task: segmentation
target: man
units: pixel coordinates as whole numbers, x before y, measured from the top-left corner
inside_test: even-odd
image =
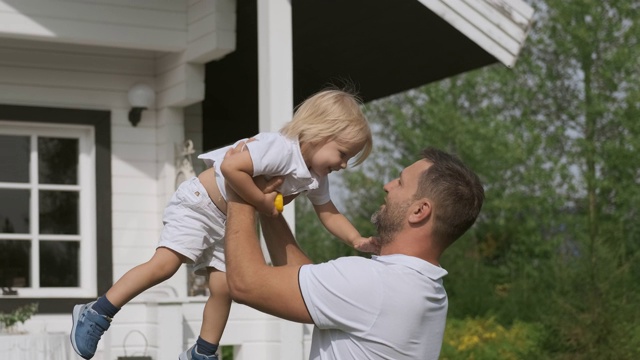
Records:
[[[226,242],[227,275],[230,292],[233,299],[267,313],[296,322],[315,324],[310,359],[437,359],[440,352],[446,320],[447,298],[442,279],[448,273],[438,265],[441,254],[475,222],[483,203],[484,192],[478,177],[454,156],[433,148],[423,150],[423,158],[404,169],[398,177],[385,185],[386,201],[371,218],[378,230],[380,254],[369,259],[361,257],[345,257],[315,266],[300,249],[282,216],[273,219],[261,216],[264,236],[275,268],[265,264],[255,232],[255,211],[234,193],[229,196]]]

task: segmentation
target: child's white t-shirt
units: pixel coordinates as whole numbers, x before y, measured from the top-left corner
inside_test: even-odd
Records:
[[[320,176],[309,170],[304,161],[297,139],[290,139],[277,132],[267,132],[253,136],[254,141],[245,144],[249,151],[253,164],[253,176],[263,175],[268,178],[276,176],[284,176],[284,182],[277,190],[285,196],[305,192],[312,204],[321,205],[330,201],[328,176]],[[222,162],[227,151],[248,139],[242,139],[231,145],[199,155],[198,158],[204,160],[207,166],[214,167],[216,174],[216,180],[222,196],[226,199],[226,190],[219,164]]]

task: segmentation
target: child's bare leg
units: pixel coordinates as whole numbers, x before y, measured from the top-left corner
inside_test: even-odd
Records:
[[[207,301],[204,310],[200,334],[201,338],[212,344],[218,344],[222,336],[229,314],[231,303],[229,292],[226,279],[226,273],[217,270],[213,268],[207,268],[209,278],[208,283],[211,294]]]
[[[123,275],[107,292],[105,296],[114,306],[119,308],[144,291],[159,283],[168,279],[178,270],[182,263],[186,261],[186,257],[174,251],[164,247],[159,247],[149,261],[133,268]]]
[[[149,261],[130,270],[111,287],[104,296],[99,297],[96,301],[85,304],[80,304],[75,306],[72,313],[73,325],[70,336],[72,347],[83,358],[90,359],[94,356],[99,341],[104,332],[110,327],[111,319],[117,314],[121,307],[143,291],[171,277],[186,259],[185,257],[164,247],[159,247]]]

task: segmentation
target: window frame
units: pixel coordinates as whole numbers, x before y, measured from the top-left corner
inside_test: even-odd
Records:
[[[94,257],[96,244],[92,241],[95,237],[95,161],[94,130],[92,126],[61,124],[29,123],[0,120],[0,134],[4,135],[29,137],[31,142],[29,178],[26,183],[9,183],[9,188],[30,191],[30,228],[27,234],[0,234],[2,238],[19,238],[32,244],[30,272],[33,277],[32,287],[26,288],[15,288],[18,292],[18,296],[43,298],[54,297],[80,297],[95,296],[95,285],[97,274],[93,271],[91,262],[80,261],[78,271],[79,283],[77,287],[42,287],[40,260],[38,253],[39,247],[43,241],[60,241],[71,240],[80,243],[79,260]],[[78,140],[78,176],[76,184],[43,184],[38,181],[38,159],[35,155],[41,156],[37,151],[38,146],[37,139],[47,137],[64,138]],[[39,210],[41,206],[39,196],[39,191],[52,191],[70,191],[79,194],[78,210],[81,215],[78,229],[80,234],[58,235],[41,234],[38,224]]]
[[[87,222],[83,222],[80,226],[90,226],[87,236],[93,237],[96,245],[87,251],[81,251],[80,286],[76,291],[67,291],[67,295],[48,295],[56,292],[59,288],[48,288],[44,291],[28,291],[26,296],[20,295],[20,288],[17,295],[0,295],[0,312],[10,311],[21,305],[34,302],[39,303],[39,314],[69,313],[74,304],[88,302],[107,291],[112,282],[112,247],[111,162],[111,115],[110,111],[6,105],[0,105],[0,121],[13,124],[22,127],[42,125],[42,129],[53,126],[85,128],[93,138],[93,162],[86,171],[94,172],[93,185],[84,183],[82,179],[83,174],[79,173],[79,186],[89,186],[85,197],[81,195],[80,201],[88,202],[80,206],[94,206],[95,216]],[[87,278],[87,266],[95,266],[95,268]],[[84,259],[94,259],[88,262]]]

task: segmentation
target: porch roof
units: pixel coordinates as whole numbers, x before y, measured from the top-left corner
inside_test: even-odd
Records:
[[[296,104],[331,81],[352,80],[365,101],[370,101],[501,61],[505,66],[513,66],[527,34],[534,10],[520,0],[386,0],[292,0],[294,90]]]

